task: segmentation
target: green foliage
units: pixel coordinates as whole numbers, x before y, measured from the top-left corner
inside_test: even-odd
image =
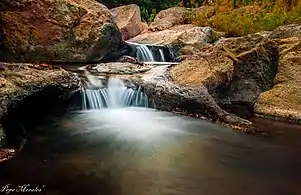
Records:
[[[250,0],[236,0],[237,5],[242,6],[237,9],[228,10],[224,12],[219,9],[212,16],[209,10],[205,10],[197,15],[192,15],[189,19],[191,23],[201,26],[210,26],[219,31],[225,32],[229,36],[243,36],[252,33],[256,33],[256,32],[273,30],[279,26],[282,25],[301,22],[301,5],[292,7],[288,9],[288,7],[283,5],[274,3],[272,4],[267,4],[247,6],[243,7],[242,4],[249,4],[253,2]]]
[[[100,1],[101,2],[108,6],[110,8],[124,5],[133,4],[137,4],[140,8],[141,12],[141,16],[144,21],[149,22],[153,21],[153,20],[158,12],[164,9],[166,9],[172,7],[177,6],[179,2],[179,0],[110,0],[112,1],[107,0],[107,3],[105,0],[104,2]]]

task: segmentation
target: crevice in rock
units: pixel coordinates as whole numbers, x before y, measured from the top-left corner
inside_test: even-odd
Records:
[[[266,42],[263,42],[252,50],[241,54],[237,56],[238,60],[233,62],[234,66],[233,78],[227,83],[223,83],[212,90],[209,90],[210,93],[221,107],[225,108],[229,110],[236,110],[239,108],[244,110],[249,114],[240,114],[240,116],[249,116],[253,114],[254,105],[260,94],[273,88],[274,84],[274,80],[277,73],[278,67],[278,61],[279,55],[277,47],[274,42],[270,41]]]
[[[70,109],[73,102],[74,97],[74,93],[68,93],[54,86],[49,86],[38,92],[23,99],[18,103],[9,107],[7,113],[1,118],[0,123],[2,124],[6,138],[6,146],[4,147],[19,149],[24,139],[26,139],[28,133],[29,133],[33,126],[40,124],[44,118],[50,115],[60,116],[68,110],[66,109]]]

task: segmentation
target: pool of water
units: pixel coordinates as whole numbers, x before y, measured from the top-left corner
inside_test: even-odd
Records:
[[[124,195],[301,195],[301,162],[300,139],[289,139],[285,141],[278,139],[251,136],[243,133],[239,133],[209,122],[146,108],[121,108],[119,109],[105,109],[90,111],[79,111],[66,113],[63,117],[49,117],[40,125],[36,126],[30,133],[28,143],[17,157],[0,165],[0,174],[1,188],[9,183],[11,188],[29,183],[33,188],[38,185],[44,194],[55,194]],[[264,128],[273,127],[271,123]]]

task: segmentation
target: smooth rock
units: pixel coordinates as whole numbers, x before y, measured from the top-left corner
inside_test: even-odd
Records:
[[[110,10],[113,15],[114,19],[116,22],[121,32],[123,40],[127,40],[138,35],[139,34],[145,29],[141,20],[140,12],[140,8],[136,5],[135,4],[131,4],[131,5],[122,6],[114,8]]]

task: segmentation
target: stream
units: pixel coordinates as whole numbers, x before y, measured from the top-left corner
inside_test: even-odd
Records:
[[[300,149],[301,143],[297,137],[301,133],[294,133],[291,139],[274,137],[258,137],[236,132],[209,122],[148,108],[124,107],[126,108],[105,108],[97,110],[70,111],[62,115],[49,117],[43,120],[30,131],[28,143],[20,154],[15,158],[0,165],[1,183],[1,192],[5,194],[4,187],[9,184],[10,188],[16,188],[20,185],[29,184],[32,188],[36,187],[40,188],[42,194],[47,194],[136,195],[232,195],[301,195],[301,189],[301,160]],[[277,132],[301,132],[299,127],[256,121],[259,125],[265,128],[273,129]]]

